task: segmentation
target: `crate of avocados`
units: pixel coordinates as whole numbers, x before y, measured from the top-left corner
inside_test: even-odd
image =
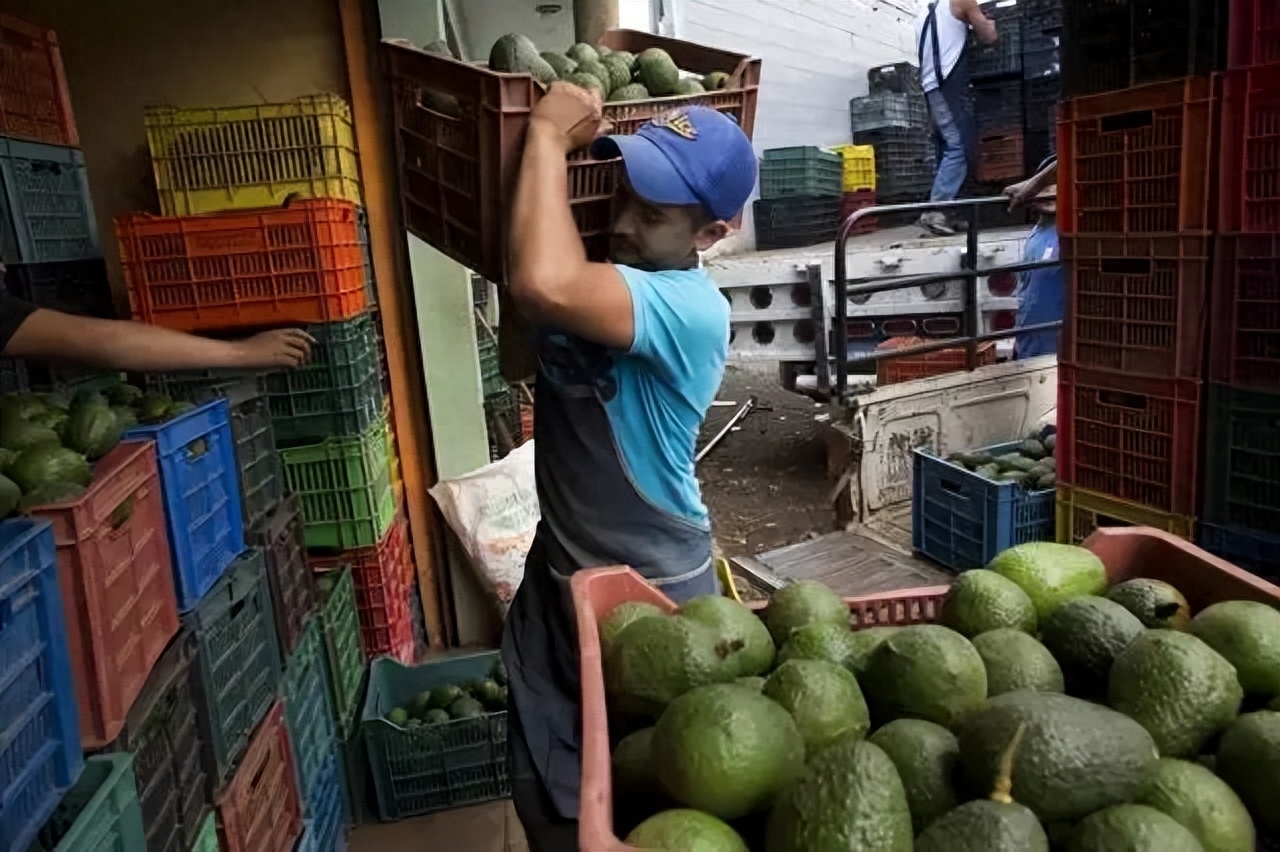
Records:
[[[630,30],[606,32],[599,46],[575,44],[562,54],[517,35],[503,36],[493,47],[488,63],[464,63],[433,45],[422,51],[402,41],[384,42],[383,50],[391,75],[404,216],[409,231],[492,282],[503,282],[507,221],[529,115],[550,82],[560,79],[598,90],[606,100],[604,115],[618,135],[634,133],[645,121],[665,111],[693,105],[707,106],[731,115],[750,137],[754,124],[762,61],[748,56]],[[606,247],[617,163],[576,155],[569,165],[570,196],[575,220],[593,259]]]

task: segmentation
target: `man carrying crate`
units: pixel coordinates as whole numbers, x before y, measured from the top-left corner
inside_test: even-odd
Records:
[[[750,142],[734,120],[705,107],[687,107],[656,117],[632,136],[597,137],[604,129],[599,95],[557,82],[532,112],[512,216],[508,296],[536,328],[536,477],[542,518],[521,586],[507,617],[502,653],[510,678],[509,741],[513,798],[532,852],[577,851],[580,766],[578,651],[569,588],[569,576],[581,569],[627,563],[676,601],[720,592],[712,563],[712,535],[693,466],[697,433],[722,379],[729,338],[729,305],[700,266],[698,254],[724,237],[754,188],[757,162]],[[626,179],[617,199],[608,263],[589,263],[570,209],[566,157],[591,143],[596,158],[622,157]],[[500,330],[514,329],[513,316],[502,316]]]

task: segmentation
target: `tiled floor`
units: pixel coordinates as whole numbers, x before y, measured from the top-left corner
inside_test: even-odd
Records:
[[[527,852],[527,847],[518,818],[510,801],[504,800],[463,809],[439,813],[395,823],[376,823],[357,826],[350,837],[349,852]]]

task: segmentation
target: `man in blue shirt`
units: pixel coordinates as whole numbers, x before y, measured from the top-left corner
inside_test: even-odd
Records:
[[[687,107],[659,116],[631,136],[604,137],[599,95],[558,82],[533,109],[512,213],[508,296],[536,329],[536,476],[542,519],[527,562],[524,579],[508,615],[502,649],[511,687],[508,728],[513,798],[532,852],[577,851],[580,765],[578,654],[568,580],[579,569],[627,563],[676,601],[717,592],[708,512],[702,502],[694,467],[695,438],[722,379],[729,338],[729,305],[699,265],[697,255],[721,239],[755,187],[756,161],[750,142],[734,120],[705,107]],[[589,144],[598,158],[622,157],[625,182],[616,199],[609,263],[589,263],[570,210],[566,157]]]
[[[1029,262],[1060,260],[1058,233],[1056,227],[1056,156],[1044,163],[1035,177],[1006,188],[1005,193],[1011,200],[1011,208],[1025,206],[1040,217],[1025,244],[1023,260]],[[1019,273],[1016,294],[1019,299],[1016,324],[1019,328],[1042,323],[1061,321],[1064,317],[1064,294],[1063,269],[1061,264]],[[1056,353],[1059,331],[1042,331],[1015,336],[1014,357],[1020,359]]]

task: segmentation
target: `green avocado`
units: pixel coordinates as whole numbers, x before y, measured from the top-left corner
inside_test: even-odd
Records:
[[[611,93],[616,90],[626,86],[631,83],[631,67],[625,58],[612,55],[601,57],[599,64],[605,71],[607,75],[607,87]]]
[[[1227,730],[1220,740],[1216,755],[1215,765],[1217,773],[1237,793],[1253,815],[1258,825],[1273,833],[1280,833],[1280,809],[1275,804],[1280,801],[1280,712],[1266,710],[1241,715]]]
[[[596,48],[589,44],[580,42],[571,46],[565,53],[567,57],[580,64],[589,61],[599,61],[599,53]]]
[[[1271,606],[1253,601],[1236,600],[1214,604],[1201,611],[1190,624],[1190,632],[1224,657],[1235,667],[1240,684],[1247,694],[1269,697],[1280,696],[1280,612]]]
[[[102,457],[119,443],[123,431],[121,421],[102,396],[96,395],[90,398],[76,401],[69,410],[63,434],[64,445],[82,454],[91,461]]]
[[[545,62],[552,67],[559,79],[565,79],[577,70],[578,64],[577,62],[561,54],[549,51],[544,51],[539,54]]]
[[[635,73],[637,81],[644,85],[654,96],[663,97],[674,93],[680,79],[679,69],[667,52],[659,48],[649,48],[639,54],[635,64]]]
[[[25,419],[4,420],[0,432],[0,446],[11,451],[20,452],[39,445],[58,445],[60,440],[58,435],[53,429],[30,420]]]
[[[568,76],[565,81],[581,88],[595,90],[601,95],[602,99],[607,96],[604,83],[597,77],[591,74],[579,71]]]
[[[409,713],[405,708],[399,707],[395,707],[389,712],[385,718],[390,723],[401,727],[405,726],[409,719]]]
[[[702,624],[715,632],[721,640],[741,645],[740,649],[732,653],[728,660],[729,664],[736,664],[738,678],[763,674],[773,667],[776,651],[770,632],[763,622],[756,614],[741,603],[720,595],[703,595],[688,600],[677,610],[677,614]]]
[[[846,624],[835,624],[828,622],[815,622],[794,630],[778,652],[777,661],[779,665],[793,659],[810,660],[824,660],[847,667],[849,659],[855,645],[854,634]]]
[[[614,708],[627,712],[657,717],[672,701],[695,687],[732,680],[738,676],[739,665],[733,654],[741,649],[741,643],[722,639],[704,624],[682,616],[642,618],[625,627],[615,638],[604,662],[606,686]]]
[[[673,91],[673,95],[692,95],[704,93],[706,91],[699,80],[685,77],[678,80]]]
[[[767,678],[762,694],[779,704],[790,713],[804,741],[806,755],[809,759],[846,736],[865,737],[870,726],[869,712],[857,680],[843,665],[822,660],[796,660],[785,662]]]
[[[721,71],[715,71],[705,76],[702,81],[703,88],[707,91],[715,91],[727,88],[731,78],[729,74]]]
[[[15,511],[22,496],[20,488],[6,476],[0,473],[0,519],[7,517]]]
[[[763,691],[767,679],[757,676],[749,676],[736,678],[734,683],[743,687],[759,692]]]
[[[446,709],[464,695],[464,691],[458,686],[454,684],[446,684],[432,689],[427,706],[431,709]]]
[[[144,396],[143,391],[136,387],[126,383],[121,382],[107,388],[105,392],[106,401],[113,407],[120,406],[130,406],[136,404]]]
[[[861,682],[876,725],[883,724],[898,718],[921,718],[952,729],[969,713],[981,705],[987,694],[986,674],[982,659],[968,640],[956,632],[940,625],[922,624],[905,627],[882,642],[871,655]]]
[[[1034,634],[1037,624],[1035,608],[1027,594],[1013,582],[992,571],[978,569],[962,573],[951,586],[944,601],[939,623],[969,638],[999,628],[1009,628]]]
[[[981,634],[971,640],[975,649],[982,658],[987,673],[988,695],[992,697],[1023,689],[1061,693],[1065,691],[1064,675],[1059,664],[1047,648],[1030,635],[1017,630],[1003,628]]]
[[[72,482],[60,481],[52,481],[43,484],[23,494],[17,506],[17,511],[21,514],[26,514],[39,507],[68,503],[77,500],[85,494],[86,490],[83,486]]]
[[[1153,808],[1135,804],[1120,804],[1095,813],[1084,819],[1072,834],[1068,846],[1068,852],[1206,852],[1193,834],[1171,817]]]
[[[1120,605],[1102,597],[1084,596],[1064,602],[1041,623],[1041,641],[1061,666],[1068,692],[1079,697],[1091,698],[1106,695],[1108,675],[1115,658],[1146,630],[1138,618]]]
[[[1195,763],[1166,758],[1160,760],[1153,776],[1134,802],[1155,808],[1176,820],[1194,834],[1207,852],[1253,852],[1257,840],[1254,825],[1244,804],[1228,784],[1208,769]]]
[[[447,711],[442,709],[434,708],[427,711],[424,715],[423,722],[429,726],[437,726],[449,723],[452,719]]]
[[[57,482],[64,482],[87,487],[92,478],[91,468],[83,455],[72,450],[55,444],[41,444],[24,450],[9,468],[8,475],[22,490],[24,494],[33,491],[42,486]]]
[[[645,850],[679,850],[683,852],[748,852],[748,846],[742,838],[732,827],[710,815],[691,809],[679,809],[661,812],[644,821],[627,836],[625,843],[630,848]]]
[[[600,623],[599,630],[602,651],[606,656],[613,641],[622,630],[633,622],[641,618],[654,617],[660,617],[664,615],[663,611],[653,604],[637,601],[628,601],[615,606]]]
[[[1046,449],[1043,443],[1036,439],[1028,438],[1020,443],[1017,448],[1018,453],[1030,459],[1037,460],[1044,458],[1047,453]]]
[[[1100,559],[1090,551],[1077,546],[1045,542],[1030,542],[1010,548],[998,554],[987,567],[1017,584],[1032,599],[1038,619],[1044,619],[1063,602],[1073,597],[1104,594],[1107,586],[1106,569]]]
[[[650,94],[646,88],[642,85],[637,83],[632,83],[618,88],[612,91],[606,99],[610,102],[620,102],[644,100],[650,98]]]
[[[808,624],[820,622],[849,626],[848,606],[841,597],[819,582],[810,580],[801,580],[785,586],[774,593],[765,611],[764,620],[775,642],[780,645],[786,642],[793,631]]]
[[[1186,629],[1190,622],[1190,611],[1187,601],[1176,588],[1159,580],[1140,578],[1122,582],[1111,587],[1106,594],[1107,599],[1119,604],[1131,612],[1148,628]]]
[[[476,718],[484,715],[485,711],[483,705],[475,699],[469,696],[463,696],[450,705],[448,709],[448,714],[450,718],[455,720],[460,719]]]
[[[1015,802],[1000,802],[988,800],[975,800],[964,804],[948,812],[923,831],[916,840],[914,852],[1050,852],[1049,840],[1043,827],[1029,809]]]
[[[900,719],[886,724],[869,737],[869,741],[883,750],[896,767],[904,788],[912,819],[914,832],[918,834],[940,817],[957,806],[964,799],[956,786],[959,775],[959,743],[952,732],[934,723],[915,719]]]
[[[884,641],[904,628],[898,626],[882,625],[861,628],[852,632],[847,656],[844,663],[856,677],[861,678],[865,673],[868,661],[875,650]]]

